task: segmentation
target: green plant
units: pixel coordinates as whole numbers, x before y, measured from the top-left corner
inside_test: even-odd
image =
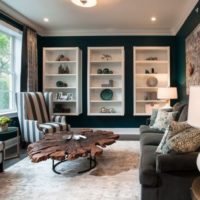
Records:
[[[9,117],[3,116],[1,117],[0,118],[0,126],[3,126],[11,122],[11,119]]]

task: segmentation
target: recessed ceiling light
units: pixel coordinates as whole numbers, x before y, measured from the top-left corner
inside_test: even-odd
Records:
[[[84,7],[92,7],[96,6],[97,2],[97,0],[71,0],[73,3],[79,6]]]
[[[151,17],[151,21],[154,22],[157,20],[156,17]]]
[[[43,20],[46,22],[49,22],[49,19],[45,17]]]

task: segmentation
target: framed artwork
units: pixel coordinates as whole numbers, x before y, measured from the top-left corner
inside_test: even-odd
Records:
[[[189,94],[189,89],[191,85],[200,85],[200,23],[187,38],[185,42],[186,46],[186,94]]]

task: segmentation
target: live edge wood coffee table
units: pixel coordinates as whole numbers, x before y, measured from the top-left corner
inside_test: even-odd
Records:
[[[36,163],[42,161],[46,160],[50,158],[52,159],[52,169],[55,173],[60,174],[60,172],[56,171],[56,167],[63,162],[76,159],[80,157],[87,157],[89,160],[89,168],[79,172],[80,173],[86,172],[96,167],[97,162],[95,157],[103,153],[103,149],[99,147],[106,147],[106,145],[110,145],[114,143],[120,136],[109,131],[86,131],[79,133],[87,138],[81,138],[78,140],[73,139],[69,139],[69,134],[58,133],[54,134],[46,134],[44,138],[37,142],[33,143],[28,146],[28,154],[31,160]],[[56,160],[59,162],[55,163],[55,161]]]

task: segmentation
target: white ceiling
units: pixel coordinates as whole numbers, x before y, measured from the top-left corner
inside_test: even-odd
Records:
[[[198,1],[199,0],[97,0],[97,6],[92,8],[84,8],[76,6],[69,0],[1,0],[0,5],[1,9],[21,21],[31,26],[35,29],[42,35],[55,35],[59,36],[64,35],[68,36],[69,35],[175,35]],[[153,16],[157,17],[157,21],[153,23],[149,20]],[[45,23],[43,20],[44,16],[49,18],[49,22]]]

